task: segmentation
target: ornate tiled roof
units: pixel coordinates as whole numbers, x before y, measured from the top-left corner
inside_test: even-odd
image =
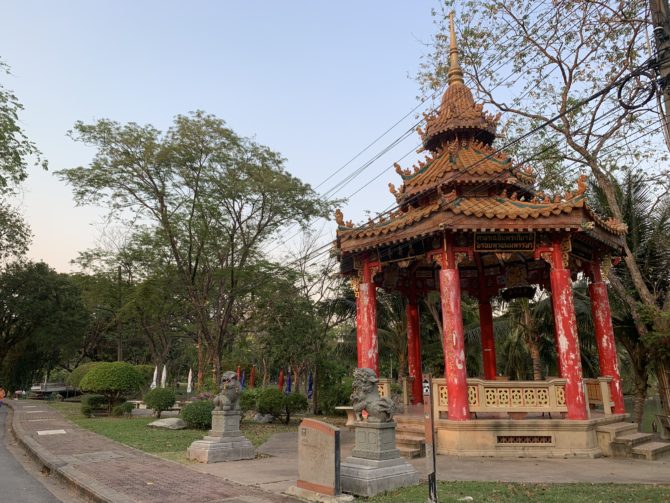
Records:
[[[470,90],[464,83],[463,74],[458,62],[458,52],[453,21],[453,15],[450,15],[450,65],[448,73],[448,87],[442,98],[441,106],[434,114],[424,114],[426,122],[425,130],[418,129],[425,149],[436,151],[445,141],[451,140],[462,134],[478,139],[488,144],[493,142],[499,117],[483,112],[483,104],[476,104]]]
[[[439,233],[448,228],[453,231],[474,230],[501,231],[522,230],[570,230],[588,233],[597,227],[614,238],[610,242],[617,242],[627,231],[626,225],[612,219],[604,220],[585,205],[584,181],[582,177],[577,192],[551,198],[546,195],[543,200],[526,201],[517,199],[515,194],[509,195],[505,192],[497,196],[485,197],[459,197],[454,190],[419,208],[410,208],[407,212],[397,211],[382,221],[371,221],[366,225],[359,227],[345,225],[342,215],[338,215],[338,249],[349,251],[356,251],[407,240],[424,235]]]
[[[396,172],[403,178],[403,185],[396,191],[391,188],[398,202],[402,204],[422,193],[429,191],[440,185],[450,186],[460,184],[485,184],[489,185],[493,182],[510,186],[510,191],[518,189],[524,191],[531,192],[530,186],[535,180],[532,170],[519,168],[512,165],[512,161],[509,156],[496,150],[489,145],[476,140],[455,140],[448,143],[436,153],[431,154],[411,170],[404,170],[396,163]]]
[[[626,225],[612,219],[604,220],[585,205],[586,177],[581,175],[576,191],[552,197],[536,193],[532,188],[535,178],[531,169],[514,166],[510,157],[490,146],[495,134],[496,119],[484,113],[481,106],[475,104],[470,91],[463,82],[463,74],[459,66],[452,17],[449,80],[449,86],[444,95],[440,109],[435,115],[428,118],[425,132],[420,132],[430,153],[412,169],[395,168],[404,183],[397,189],[392,183],[388,186],[399,204],[399,209],[388,216],[355,228],[351,221],[345,223],[342,213],[337,209],[336,218],[338,225],[336,248],[339,254],[349,254],[445,232],[492,231],[496,232],[525,231],[573,232],[613,249],[622,248]]]

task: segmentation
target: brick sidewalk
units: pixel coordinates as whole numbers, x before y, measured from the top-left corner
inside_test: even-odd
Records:
[[[218,477],[192,471],[178,464],[160,459],[80,428],[63,418],[61,414],[48,406],[44,401],[12,401],[8,404],[14,411],[12,426],[18,439],[35,458],[55,474],[68,480],[87,495],[98,501],[118,503],[207,503],[286,503],[299,501],[290,497],[268,493],[252,487],[240,485]]]

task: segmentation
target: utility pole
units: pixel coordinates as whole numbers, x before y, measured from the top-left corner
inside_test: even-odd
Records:
[[[661,79],[661,96],[659,100],[659,108],[664,121],[664,136],[670,150],[670,45],[670,8],[668,4],[668,0],[649,0],[652,21],[658,68]]]

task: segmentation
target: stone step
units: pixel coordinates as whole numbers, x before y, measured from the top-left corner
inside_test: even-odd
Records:
[[[404,432],[396,432],[396,438],[398,442],[402,440],[407,441],[425,442],[425,434],[422,432],[412,432],[406,431]]]
[[[609,434],[612,440],[618,436],[624,434],[635,432],[639,429],[637,423],[623,422],[615,422],[617,423],[612,423],[598,426],[596,429],[597,433]]]
[[[425,457],[425,449],[417,447],[407,447],[399,445],[397,447],[400,452],[401,456],[411,459],[412,458]]]
[[[651,460],[665,459],[670,458],[670,442],[665,442],[656,440],[641,444],[632,448],[632,455],[634,458]]]
[[[424,426],[424,418],[421,416],[395,416],[394,419],[398,425],[419,425]]]
[[[633,447],[651,441],[656,438],[654,434],[650,433],[634,432],[632,433],[628,433],[617,436],[613,441],[615,443],[624,443]]]
[[[401,423],[396,425],[396,431],[422,432],[424,432],[425,428],[423,423],[419,424],[411,424]]]
[[[426,442],[422,439],[415,439],[411,438],[409,439],[400,437],[396,437],[396,445],[413,446],[417,447],[424,443]]]

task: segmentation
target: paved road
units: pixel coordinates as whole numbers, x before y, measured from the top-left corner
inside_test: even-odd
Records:
[[[0,501],[10,503],[61,503],[61,501],[53,496],[41,483],[28,473],[9,451],[5,445],[6,437],[6,423],[8,416],[6,406],[0,406]]]

